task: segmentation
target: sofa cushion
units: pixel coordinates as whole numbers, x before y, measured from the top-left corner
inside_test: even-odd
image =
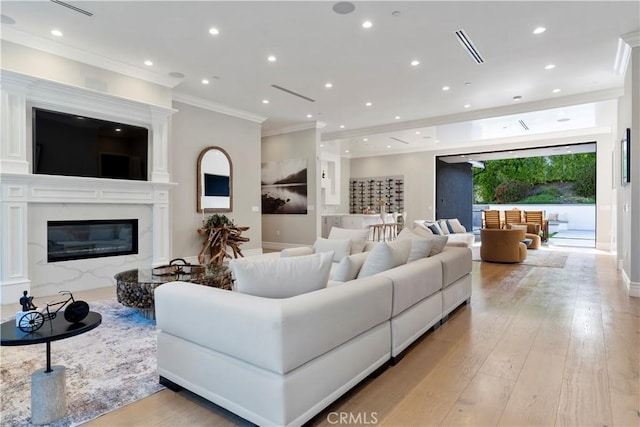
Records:
[[[442,252],[438,258],[439,258],[442,264],[442,287],[445,288],[472,271],[472,253],[469,248],[447,247]]]
[[[454,219],[448,219],[447,221],[448,225],[450,225],[453,230],[454,233],[466,233],[466,228],[461,224],[457,218],[452,218]]]
[[[304,246],[306,247],[299,247],[289,248],[283,249],[280,253],[280,257],[284,258],[289,257],[293,257],[305,255],[309,255],[314,254],[314,248]]]
[[[350,254],[359,253],[364,250],[365,244],[369,234],[369,229],[347,229],[332,227],[329,234],[328,239],[350,239],[352,243]]]
[[[357,278],[359,272],[369,254],[368,252],[363,252],[355,254],[343,258],[336,268],[332,268],[332,273],[330,276],[330,280],[341,282],[349,281]]]
[[[392,242],[381,242],[370,251],[357,277],[360,278],[367,277],[390,269],[406,263],[411,249],[411,242],[408,240],[397,240]]]
[[[447,243],[449,236],[440,235],[436,235],[430,234],[420,227],[414,227],[413,233],[418,235],[420,237],[428,239],[432,242],[432,246],[431,251],[429,256],[433,256],[441,253]]]
[[[317,290],[326,287],[333,258],[333,252],[318,253],[318,254],[286,258],[270,258],[259,260],[248,258],[230,260],[229,265],[236,280],[236,289],[241,293],[270,298],[286,298]]]
[[[315,253],[332,252],[334,253],[333,258],[333,262],[339,262],[345,257],[350,255],[351,245],[352,247],[352,242],[349,238],[343,239],[330,239],[318,238],[314,244],[314,249]]]

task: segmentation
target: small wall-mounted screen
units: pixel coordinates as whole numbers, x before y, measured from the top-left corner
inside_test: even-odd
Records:
[[[210,174],[204,173],[204,196],[223,196],[230,197],[230,177],[222,175]]]

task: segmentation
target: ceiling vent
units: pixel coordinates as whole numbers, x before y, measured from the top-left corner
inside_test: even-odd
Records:
[[[93,13],[87,11],[72,5],[59,0],[49,0],[54,3],[65,7],[72,10],[90,17],[93,16]]]
[[[272,84],[271,86],[276,89],[280,90],[284,92],[298,97],[310,102],[315,102],[315,100],[293,91],[285,88],[278,85]]]
[[[519,120],[519,124],[523,127],[523,129],[528,131],[529,129],[527,125],[523,120]]]
[[[411,144],[408,142],[395,137],[390,137],[390,139],[400,142],[404,144]]]
[[[470,39],[465,33],[462,29],[455,32],[458,39],[461,44],[468,52],[477,64],[481,64],[485,62],[478,51],[473,44]]]

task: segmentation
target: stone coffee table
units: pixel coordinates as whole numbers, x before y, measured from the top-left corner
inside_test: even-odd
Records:
[[[232,278],[231,271],[227,266],[209,265],[197,271],[186,272],[172,272],[156,268],[142,269],[133,269],[117,273],[114,277],[116,281],[118,301],[125,306],[138,309],[146,319],[155,319],[154,294],[154,289],[165,283],[173,281],[184,281],[228,290],[232,290]]]

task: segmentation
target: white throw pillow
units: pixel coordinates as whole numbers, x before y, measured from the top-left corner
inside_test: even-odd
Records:
[[[461,224],[457,218],[455,218],[447,220],[453,229],[455,233],[464,233],[466,232],[466,228]]]
[[[330,278],[330,280],[344,282],[356,279],[361,268],[370,252],[360,252],[362,253],[353,254],[342,259]]]
[[[415,227],[413,231],[415,235],[416,233],[420,237],[426,238],[432,242],[432,247],[429,256],[433,256],[439,254],[444,248],[448,240],[448,236],[443,236],[430,234],[421,228]],[[402,232],[398,236],[399,239]]]
[[[289,248],[283,249],[280,253],[280,257],[284,258],[287,257],[293,257],[298,256],[309,255],[314,254],[314,248],[310,247],[295,247],[293,248]]]
[[[444,233],[437,221],[424,221],[424,226],[431,231],[432,234],[437,235],[444,235]]]
[[[311,255],[283,258],[275,258],[257,261],[250,258],[233,259],[228,262],[235,278],[237,291],[241,293],[270,298],[287,298],[313,291],[326,287],[333,258],[333,252],[327,252]]]
[[[411,242],[408,240],[397,240],[392,242],[381,242],[371,250],[358,274],[357,278],[367,277],[390,269],[406,263],[411,249]]]
[[[450,231],[446,220],[440,220],[436,223],[439,225],[443,235],[447,235],[450,234]]]
[[[528,230],[528,226],[525,224],[508,224],[508,228],[514,230],[521,230],[525,231],[525,234]]]
[[[315,253],[334,252],[333,262],[339,262],[345,257],[350,255],[350,251],[352,243],[351,239],[330,239],[318,238],[313,245]]]
[[[410,240],[411,244],[411,248],[407,263],[422,258],[430,256],[431,251],[433,243],[433,239],[423,237],[407,229],[403,229],[398,235],[397,240]]]
[[[329,234],[328,238],[331,239],[347,239],[347,238],[351,240],[351,254],[363,252],[365,243],[369,235],[369,229],[347,229],[332,227]]]

